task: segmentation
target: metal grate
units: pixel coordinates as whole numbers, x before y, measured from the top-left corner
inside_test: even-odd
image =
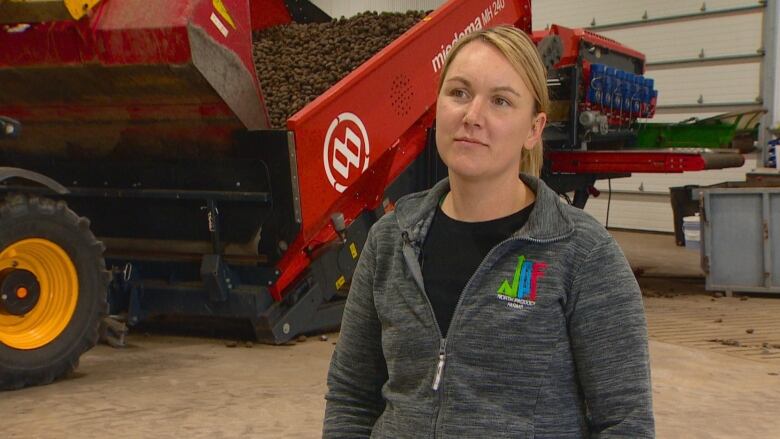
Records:
[[[396,114],[398,116],[404,116],[408,115],[412,108],[411,101],[414,96],[414,92],[412,88],[410,78],[405,74],[400,74],[392,81],[390,97]]]

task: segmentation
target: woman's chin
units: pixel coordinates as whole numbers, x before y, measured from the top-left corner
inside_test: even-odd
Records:
[[[485,177],[486,174],[484,169],[477,168],[473,166],[454,166],[449,168],[449,174],[451,178],[456,178],[462,180],[470,181],[479,180]]]

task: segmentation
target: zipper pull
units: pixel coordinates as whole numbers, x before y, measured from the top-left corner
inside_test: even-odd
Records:
[[[446,345],[446,339],[442,339],[440,346],[436,371],[432,385],[432,390],[436,391],[439,389],[442,376],[444,369],[446,357],[445,351]]]

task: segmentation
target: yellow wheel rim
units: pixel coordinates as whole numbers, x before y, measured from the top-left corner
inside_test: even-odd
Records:
[[[23,269],[35,274],[40,287],[40,296],[34,308],[24,315],[12,315],[0,309],[0,342],[12,348],[24,350],[36,349],[46,345],[54,340],[64,331],[71,319],[76,307],[79,289],[77,272],[73,263],[65,251],[58,245],[46,239],[33,238],[21,240],[7,247],[0,252],[0,271],[7,269]],[[16,294],[27,294],[25,290]]]

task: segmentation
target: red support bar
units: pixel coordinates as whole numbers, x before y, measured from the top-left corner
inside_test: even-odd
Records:
[[[726,167],[739,166],[744,163],[744,157],[738,154],[710,154],[695,152],[643,151],[551,151],[546,153],[546,160],[552,162],[552,172],[557,173],[595,174],[602,173],[680,173],[688,171],[698,171]]]

